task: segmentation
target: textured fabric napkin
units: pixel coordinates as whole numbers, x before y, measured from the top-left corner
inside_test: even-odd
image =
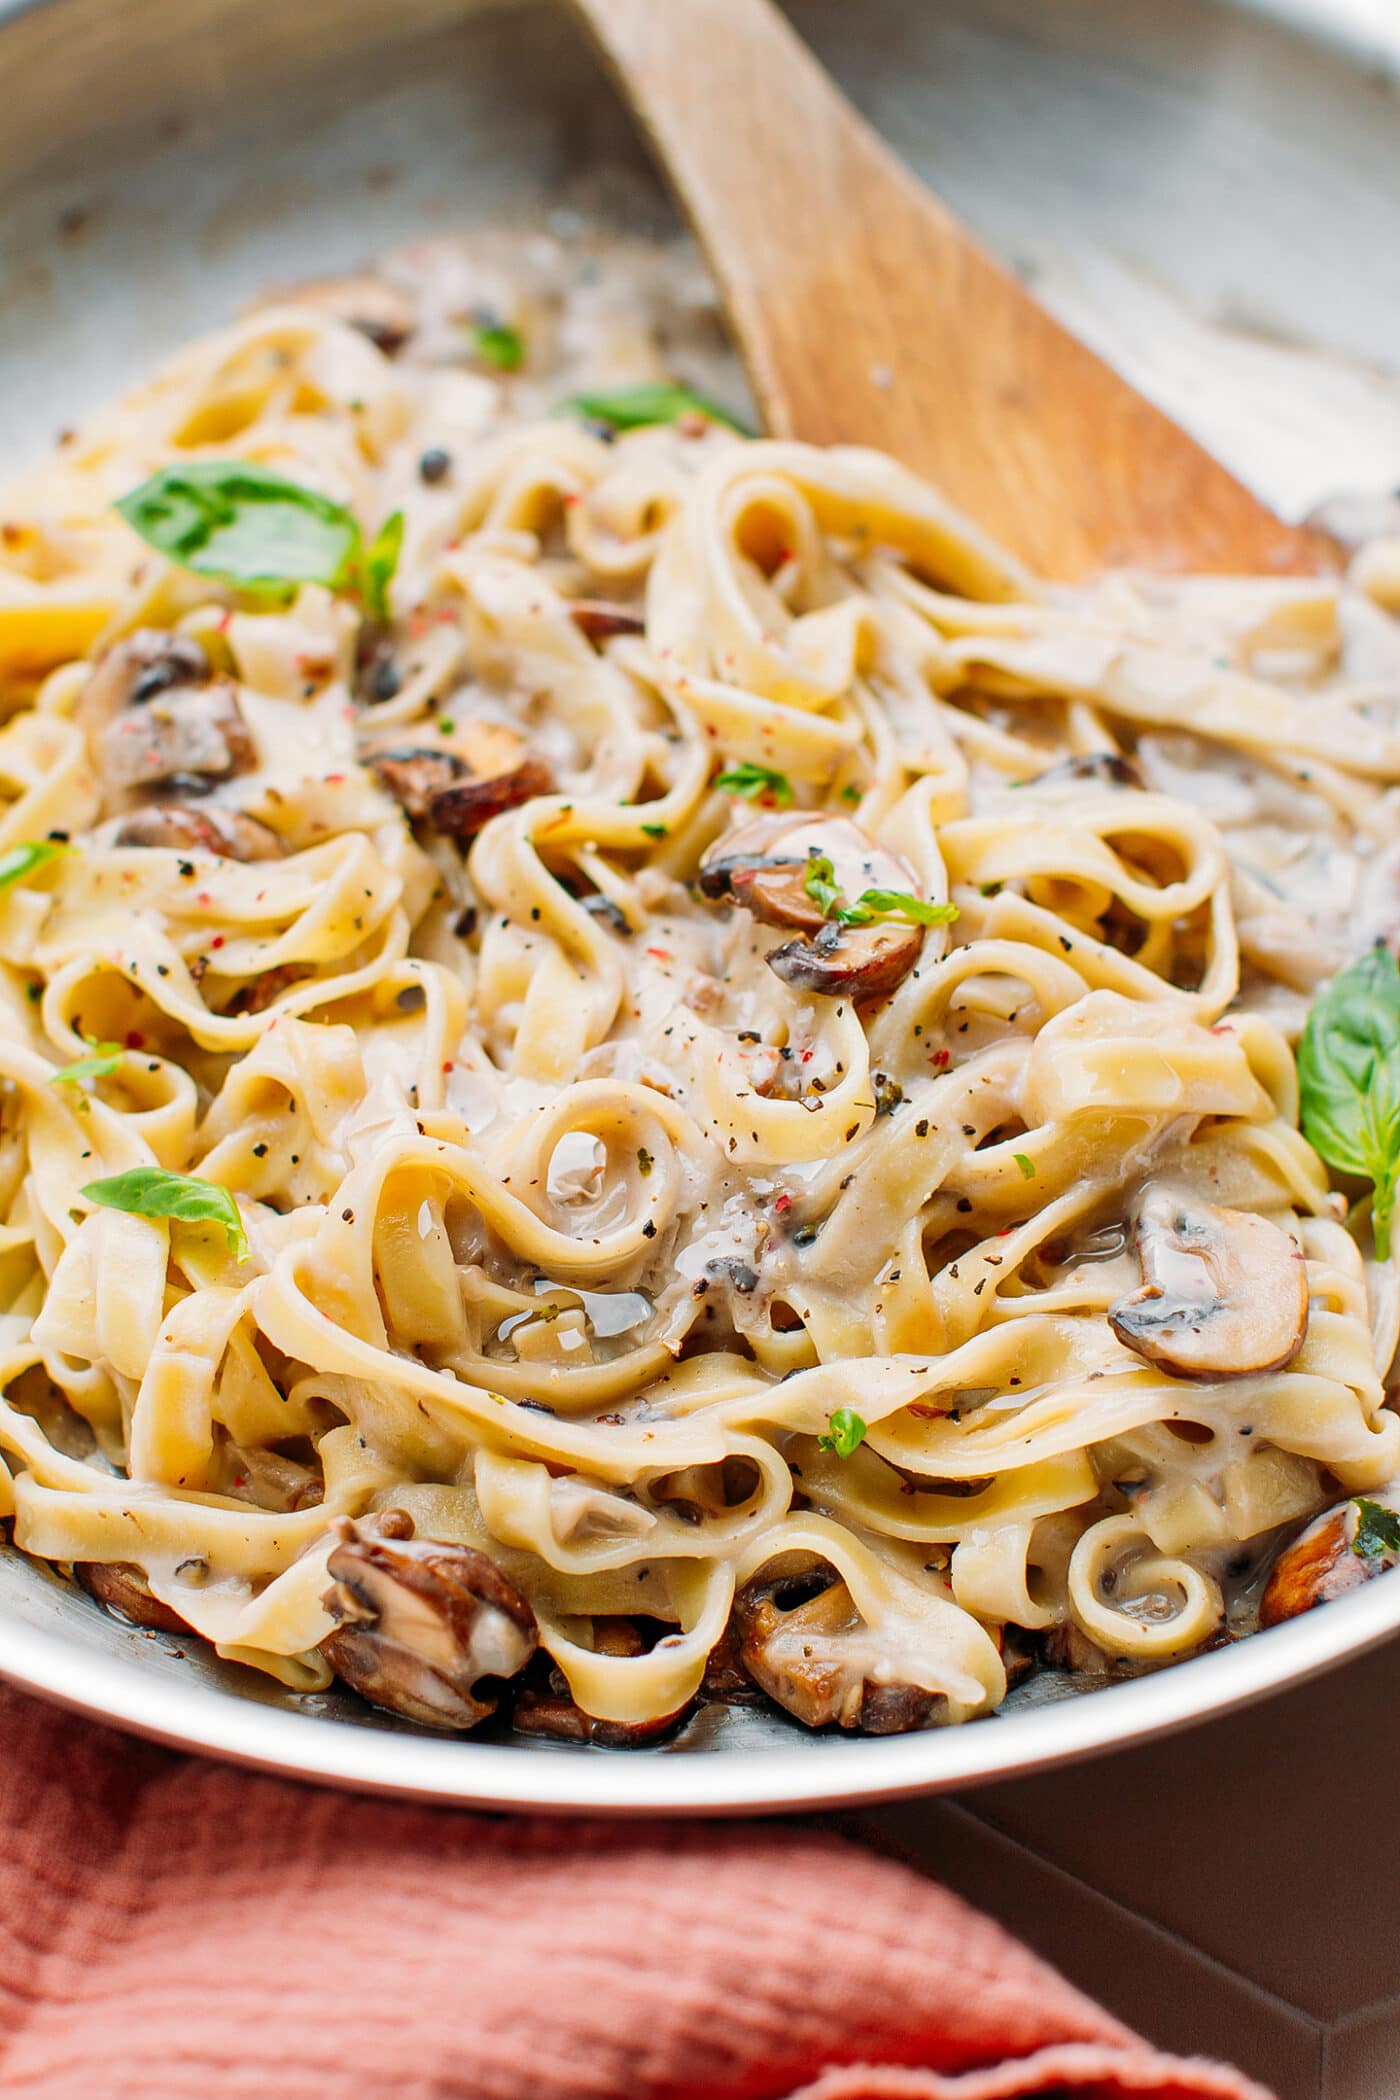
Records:
[[[1244,2078],[1208,2063],[1167,2059],[1133,2037],[998,1928],[910,1871],[804,1826],[577,1822],[486,1817],[388,1803],[267,1779],[139,1744],[0,1691],[0,2093],[36,2100],[609,2100],[903,2100],[993,2100],[1072,2093],[1107,2100],[1268,2100]]]

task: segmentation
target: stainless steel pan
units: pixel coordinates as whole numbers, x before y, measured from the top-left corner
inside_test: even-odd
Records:
[[[1400,282],[1390,262],[1400,151],[1393,82],[1261,19],[1198,0],[799,0],[798,23],[895,143],[1057,308],[1282,508],[1296,512],[1340,485],[1380,488],[1400,481],[1400,383],[1383,358],[1400,339]],[[628,123],[566,20],[547,5],[471,6],[464,0],[182,0],[0,0],[0,462],[15,467],[185,338],[223,320],[268,284],[352,267],[395,243],[490,215],[544,213],[568,184],[607,164],[646,173]],[[298,1698],[179,1641],[125,1627],[42,1567],[0,1551],[0,1672],[39,1693],[162,1740],[345,1785],[480,1803],[633,1812],[759,1810],[841,1804],[964,1784],[1098,1751],[1238,1706],[1380,1643],[1400,1625],[1400,1578],[1382,1581],[1292,1625],[1137,1682],[1075,1695],[1053,1676],[1020,1688],[999,1717],[958,1730],[874,1742],[809,1738],[775,1717],[711,1708],[667,1747],[639,1754],[546,1748],[516,1740],[441,1740],[335,1695]],[[1321,16],[1340,0],[1285,0],[1295,19]]]

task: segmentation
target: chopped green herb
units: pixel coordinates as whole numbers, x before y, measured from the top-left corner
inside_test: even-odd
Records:
[[[1400,966],[1389,950],[1378,946],[1337,976],[1312,1006],[1297,1055],[1302,1130],[1316,1151],[1331,1167],[1367,1179],[1373,1184],[1372,1227],[1377,1257],[1388,1259],[1391,1219],[1400,1186]]]
[[[373,619],[387,618],[387,587],[397,565],[403,534],[402,515],[394,513],[366,550],[358,521],[344,505],[256,463],[235,461],[194,461],[161,470],[116,502],[115,508],[147,543],[191,572],[257,593],[284,595],[301,583],[315,583],[359,596]]]
[[[453,735],[456,727],[455,722],[450,718],[444,717],[439,719],[437,726],[438,733],[442,736],[447,737]]]
[[[980,885],[980,894],[986,898],[995,897],[1000,891],[1003,886],[1000,881],[992,881]]]
[[[850,1458],[866,1436],[867,1424],[859,1414],[848,1408],[838,1408],[830,1416],[828,1432],[818,1436],[819,1448],[831,1452],[842,1460]]]
[[[788,807],[794,802],[794,792],[791,782],[785,774],[757,763],[745,760],[719,774],[716,784],[722,790],[749,800],[771,798],[779,807]]]
[[[918,898],[909,893],[880,889],[866,889],[854,904],[838,912],[836,916],[849,924],[866,924],[878,919],[899,918],[911,923],[928,926],[950,923],[958,917],[958,908],[950,903],[936,904]]]
[[[862,798],[863,790],[857,785],[853,783],[848,783],[840,790],[840,799],[850,804],[858,804]]]
[[[640,827],[644,834],[653,839],[661,839],[668,835],[667,827],[663,824],[655,823],[643,823]]]
[[[403,512],[395,512],[385,521],[364,555],[359,588],[367,614],[376,622],[387,623],[390,617],[388,587],[397,569],[403,542],[405,523]]]
[[[749,436],[755,435],[729,411],[681,384],[645,384],[615,391],[578,394],[560,405],[566,410],[617,431],[673,422],[684,414],[696,413]]]
[[[1036,1177],[1037,1170],[1034,1162],[1025,1152],[1016,1152],[1013,1157],[1023,1177],[1028,1180]]]
[[[17,883],[58,857],[72,850],[67,844],[53,839],[18,844],[0,853],[0,889]]]
[[[842,890],[835,882],[833,864],[828,856],[813,854],[809,858],[804,879],[805,893],[822,908],[823,916],[852,927],[865,926],[884,919],[899,918],[909,923],[928,926],[949,923],[958,917],[958,908],[950,903],[934,904],[905,892],[875,888],[864,890],[854,903],[846,904]]]
[[[223,1227],[230,1249],[240,1263],[249,1257],[249,1248],[246,1233],[234,1197],[225,1187],[202,1178],[177,1174],[158,1167],[141,1166],[85,1185],[78,1193],[92,1202],[132,1214],[188,1222],[210,1222]]]
[[[809,856],[804,879],[804,891],[820,908],[824,917],[831,917],[841,901],[842,893],[834,878],[834,866],[829,856],[813,854]]]
[[[519,370],[524,362],[525,346],[522,334],[515,328],[505,323],[482,323],[473,328],[473,346],[477,356],[483,361],[499,371],[512,372]]]
[[[121,1046],[113,1042],[92,1042],[90,1046],[92,1054],[60,1068],[50,1075],[49,1084],[75,1085],[89,1079],[109,1076],[117,1070],[124,1054]]]
[[[1369,1559],[1400,1552],[1400,1514],[1386,1506],[1364,1497],[1354,1497],[1354,1505],[1358,1513],[1357,1527],[1351,1549],[1360,1557]]]
[[[636,1156],[639,1174],[643,1177],[649,1176],[652,1172],[654,1163],[652,1155],[645,1147],[639,1147]]]

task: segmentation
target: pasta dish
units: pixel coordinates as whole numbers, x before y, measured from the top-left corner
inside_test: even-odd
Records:
[[[1400,1316],[1390,1223],[1400,1159],[1400,659],[1398,550],[1373,546],[1342,581],[1110,578],[1077,592],[1039,583],[892,459],[749,437],[705,386],[711,322],[676,255],[630,246],[608,260],[541,237],[514,279],[491,244],[412,252],[373,277],[282,297],[187,350],[0,497],[0,1491],[15,1543],[138,1624],[194,1634],[298,1692],[340,1681],[405,1719],[460,1730],[498,1710],[519,1729],[610,1746],[653,1740],[705,1698],[771,1700],[803,1723],[888,1733],[985,1715],[1031,1669],[1106,1678],[1184,1658],[1366,1580],[1400,1558],[1400,1422],[1386,1404]]]

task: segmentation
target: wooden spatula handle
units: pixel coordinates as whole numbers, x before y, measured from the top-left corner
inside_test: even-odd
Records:
[[[1326,565],[1328,549],[1317,537],[1282,523],[1179,428],[1049,317],[892,155],[846,101],[769,0],[574,0],[645,129],[706,251],[724,297],[767,430],[816,442],[879,445],[915,467],[1042,573],[1070,578],[1123,562],[1173,569],[1307,571]]]

